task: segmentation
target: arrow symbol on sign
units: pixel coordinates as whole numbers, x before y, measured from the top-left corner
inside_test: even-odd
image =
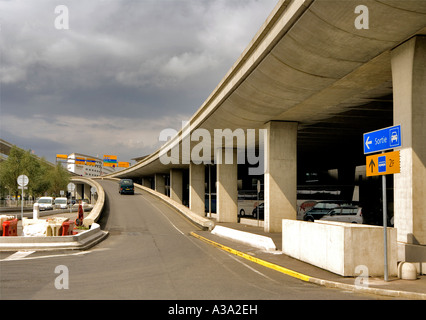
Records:
[[[369,165],[369,166],[371,169],[371,173],[373,173],[374,168],[376,164],[375,163],[373,160],[374,159],[372,159]]]
[[[369,140],[370,137],[368,136],[366,141],[365,144],[368,149],[370,149],[369,145],[372,144],[372,141]]]

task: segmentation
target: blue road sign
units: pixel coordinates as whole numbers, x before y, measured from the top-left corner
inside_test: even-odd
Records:
[[[390,127],[371,132],[364,134],[364,154],[378,152],[391,149],[396,148],[401,146],[401,125]]]
[[[378,159],[378,172],[381,173],[386,172],[386,156],[380,156]]]

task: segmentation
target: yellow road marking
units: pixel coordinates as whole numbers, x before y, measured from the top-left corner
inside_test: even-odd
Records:
[[[306,275],[302,274],[286,268],[266,261],[252,256],[248,254],[242,252],[223,245],[214,241],[208,239],[197,234],[193,232],[190,232],[190,235],[214,246],[230,253],[238,256],[266,267],[272,269],[303,281],[310,282],[310,277]]]

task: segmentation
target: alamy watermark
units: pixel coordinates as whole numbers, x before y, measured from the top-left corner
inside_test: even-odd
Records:
[[[54,21],[54,25],[57,30],[68,30],[69,28],[69,10],[67,6],[65,5],[59,5],[55,7],[54,12],[57,15]]]
[[[356,18],[354,24],[356,29],[360,30],[363,29],[369,29],[369,10],[367,6],[365,5],[358,5],[355,9],[354,13],[359,14]]]
[[[159,156],[161,163],[165,165],[176,164],[234,164],[236,160],[238,164],[249,164],[249,175],[259,175],[264,174],[266,169],[265,160],[265,149],[266,129],[248,129],[244,130],[240,128],[234,130],[228,129],[214,129],[212,138],[211,133],[206,129],[199,128],[192,130],[189,122],[182,121],[181,139],[174,139],[178,135],[178,131],[170,128],[162,130],[159,137],[159,141],[166,142],[160,150]],[[256,148],[255,141],[258,141]]]
[[[59,290],[65,290],[69,289],[69,270],[67,266],[63,265],[57,265],[55,269],[55,274],[59,274],[55,279],[54,284],[55,288]]]
[[[360,274],[355,278],[355,282],[354,284],[356,288],[357,289],[368,288],[369,286],[369,271],[367,266],[363,265],[359,265],[355,267],[355,273],[358,274]]]

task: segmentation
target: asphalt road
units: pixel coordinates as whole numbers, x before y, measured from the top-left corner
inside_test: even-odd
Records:
[[[101,299],[216,300],[333,299],[351,300],[356,299],[377,299],[378,297],[358,294],[309,284],[222,251],[189,235],[189,232],[198,228],[171,208],[151,195],[138,191],[133,195],[118,195],[117,183],[109,181],[101,181],[107,196],[106,206],[100,223],[102,228],[110,233],[108,238],[88,251],[64,252],[0,252],[0,299]]]

